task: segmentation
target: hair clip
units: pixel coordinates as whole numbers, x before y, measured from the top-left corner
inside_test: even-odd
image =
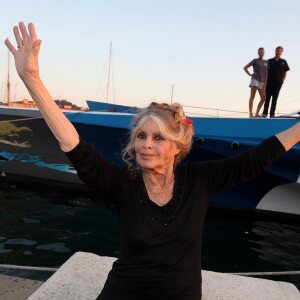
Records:
[[[181,120],[180,123],[186,125],[192,126],[193,125],[193,121],[192,120],[188,118],[185,118]]]

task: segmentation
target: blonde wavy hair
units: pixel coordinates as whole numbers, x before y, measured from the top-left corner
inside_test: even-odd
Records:
[[[122,152],[122,158],[127,164],[129,170],[133,170],[135,159],[135,140],[139,129],[147,120],[152,119],[158,126],[161,134],[163,138],[174,142],[180,151],[174,158],[174,164],[177,165],[190,150],[192,145],[192,140],[194,132],[191,120],[186,118],[182,106],[177,103],[169,105],[170,104],[152,102],[149,106],[140,110],[135,116],[132,127],[129,134],[129,140],[126,146]]]

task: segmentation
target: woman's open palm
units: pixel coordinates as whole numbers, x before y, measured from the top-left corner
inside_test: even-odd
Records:
[[[14,56],[16,68],[19,75],[23,80],[27,78],[32,78],[30,79],[38,78],[39,76],[38,55],[41,43],[41,40],[38,40],[36,35],[35,28],[33,23],[28,23],[28,32],[25,25],[23,22],[19,22],[19,27],[15,26],[13,29],[14,34],[18,46],[17,49],[14,47],[8,39],[4,40],[6,45]]]

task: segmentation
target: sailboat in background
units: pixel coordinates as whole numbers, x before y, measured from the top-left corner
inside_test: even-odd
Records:
[[[107,112],[112,112],[131,113],[135,113],[138,108],[131,106],[122,105],[118,104],[115,104],[115,88],[113,72],[113,65],[112,46],[112,42],[110,42],[109,54],[108,61],[108,70],[106,88],[106,102],[97,101],[93,100],[86,100],[87,105],[90,111]],[[109,97],[110,89],[112,86],[112,91],[114,103],[110,103],[109,101]]]

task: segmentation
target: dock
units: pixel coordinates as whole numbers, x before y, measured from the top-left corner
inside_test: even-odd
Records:
[[[3,300],[21,300],[26,299],[35,291],[41,286],[45,283],[42,281],[32,280],[24,278],[15,277],[15,276],[0,275],[0,299]]]
[[[71,257],[44,283],[40,281],[0,275],[0,300],[21,300],[25,299],[32,300],[95,300],[100,293],[103,287],[109,271],[116,258],[110,257],[102,257],[91,253],[77,252]],[[203,293],[202,300],[287,300],[300,300],[300,294],[297,288],[293,284],[284,282],[253,278],[228,274],[206,271],[202,270],[202,287]]]

